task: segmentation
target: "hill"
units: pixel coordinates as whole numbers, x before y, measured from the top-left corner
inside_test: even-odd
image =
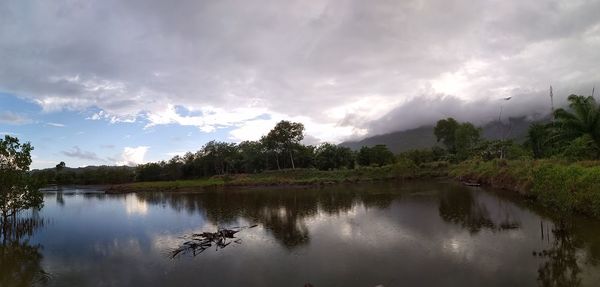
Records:
[[[433,133],[433,125],[430,125],[408,130],[373,136],[357,141],[349,141],[339,144],[357,151],[361,146],[373,146],[379,144],[383,144],[388,146],[392,152],[397,153],[413,149],[432,147],[438,144]],[[491,122],[482,126],[482,136],[486,139],[512,139],[522,144],[526,139],[527,135],[527,131],[530,125],[535,122],[544,122],[548,119],[544,119],[537,121],[532,121],[523,116],[519,118],[512,118],[507,122],[501,122],[497,121]]]

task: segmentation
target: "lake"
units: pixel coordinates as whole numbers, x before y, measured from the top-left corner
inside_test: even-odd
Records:
[[[0,255],[0,286],[27,286],[33,283],[44,286],[376,286],[600,286],[600,221],[577,217],[559,219],[553,213],[501,193],[474,187],[467,187],[451,181],[408,181],[328,186],[319,188],[223,190],[198,193],[144,193],[115,195],[65,189],[55,192],[45,192],[45,208],[31,215],[42,223],[16,243],[3,243]],[[214,232],[219,228],[247,227],[257,224],[252,228],[243,228],[220,249],[214,244],[195,255],[191,252],[172,257],[172,251],[182,246],[193,233]]]

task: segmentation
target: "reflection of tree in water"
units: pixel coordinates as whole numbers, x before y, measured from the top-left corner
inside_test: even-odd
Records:
[[[58,206],[64,206],[65,204],[64,198],[63,194],[64,195],[62,191],[58,191],[56,194],[56,201]]]
[[[484,203],[476,200],[471,190],[460,187],[448,189],[440,192],[439,200],[439,214],[442,219],[450,223],[458,224],[467,229],[472,233],[478,233],[481,229],[500,230],[515,229],[520,227],[520,222],[510,218],[508,211],[503,212],[505,216],[496,223],[491,217],[487,207]]]
[[[280,242],[290,249],[308,243],[310,238],[306,219],[317,215],[321,212],[328,214],[336,214],[349,211],[358,204],[362,204],[367,207],[387,207],[396,196],[388,193],[377,194],[362,187],[339,186],[319,189],[275,190],[225,191],[209,192],[198,194],[184,194],[152,193],[138,194],[139,198],[153,204],[167,204],[175,210],[185,210],[191,213],[201,213],[214,225],[221,226],[233,223],[240,217],[252,223],[260,223]]]
[[[539,251],[534,251],[532,255],[547,259],[538,269],[538,282],[540,286],[578,286],[582,283],[579,277],[581,270],[578,261],[577,251],[579,243],[573,235],[573,225],[565,220],[561,220],[555,224],[551,231],[553,238],[552,244],[550,248]],[[544,233],[544,225],[541,223],[542,240],[549,239],[548,231]]]
[[[8,222],[0,222],[2,229],[0,235],[1,240],[0,249],[0,286],[31,286],[44,283],[49,279],[49,275],[42,269],[41,264],[42,256],[40,252],[41,246],[37,245],[33,246],[29,244],[29,239],[37,228],[43,227],[43,219],[35,218],[18,218],[12,219]]]

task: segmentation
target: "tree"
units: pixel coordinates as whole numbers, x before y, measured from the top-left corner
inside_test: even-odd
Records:
[[[530,147],[533,154],[533,157],[537,159],[542,158],[547,154],[548,147],[550,139],[550,130],[548,126],[541,124],[535,123],[531,124],[528,131],[526,144]]]
[[[479,143],[475,149],[478,155],[484,160],[490,160],[498,158],[513,159],[518,159],[527,157],[531,156],[529,152],[522,146],[513,142],[512,140],[493,140],[489,141],[485,140]]]
[[[373,165],[377,166],[381,166],[394,163],[395,159],[394,154],[388,149],[386,145],[376,145],[372,147],[363,146],[359,151],[357,156],[357,160],[360,166],[369,166]]]
[[[220,142],[214,140],[205,144],[205,145],[202,149],[202,158],[210,162],[214,168],[214,172],[219,175],[229,173],[230,169],[233,167],[235,159],[237,153],[237,149],[236,145],[232,143]]]
[[[274,128],[268,133],[264,140],[267,146],[271,148],[277,152],[281,152],[286,151],[289,155],[291,163],[292,168],[295,168],[293,153],[293,147],[298,144],[304,137],[304,125],[301,123],[287,121],[281,120],[283,121],[278,122]]]
[[[557,131],[558,141],[569,142],[586,135],[591,139],[597,148],[600,148],[600,108],[594,98],[590,96],[586,96],[570,95],[568,98],[570,111],[563,109],[558,109],[554,112],[555,124]]]
[[[56,165],[56,171],[58,172],[65,168],[66,166],[65,162],[61,161],[60,163]]]
[[[31,162],[31,152],[34,148],[28,143],[21,144],[17,138],[6,135],[3,141],[0,138],[0,211],[2,214],[2,220],[5,225],[9,219],[16,219],[16,216],[20,211],[32,208],[38,209],[43,206],[43,196],[36,185],[30,177],[28,173]]]
[[[460,125],[455,119],[450,117],[446,119],[439,120],[434,128],[434,133],[438,142],[442,142],[446,147],[450,153],[456,153],[456,131]]]
[[[371,148],[367,146],[362,146],[358,153],[357,154],[357,163],[361,166],[369,166],[370,164],[370,158]]]
[[[315,147],[311,145],[303,145],[299,143],[293,146],[294,154],[294,161],[295,167],[306,168],[311,168],[315,166]]]
[[[266,161],[264,151],[264,147],[261,142],[255,141],[244,141],[238,144],[238,151],[240,155],[241,159],[239,170],[246,173],[255,173],[266,169]]]
[[[450,154],[455,154],[458,159],[465,159],[470,156],[474,147],[479,143],[481,130],[477,128],[469,122],[461,123],[452,118],[439,120],[434,128],[434,133],[438,142],[442,142]]]
[[[473,150],[481,140],[481,135],[480,137],[481,130],[470,123],[466,122],[461,124],[456,128],[454,136],[454,146],[456,154],[459,159],[466,159],[471,155]]]
[[[396,157],[399,159],[404,159],[409,160],[418,165],[431,162],[439,161],[446,157],[447,151],[440,147],[435,146],[431,148],[417,149],[409,150],[401,153]]]
[[[597,158],[600,151],[592,139],[590,135],[586,134],[573,140],[566,145],[561,155],[563,157],[569,160],[577,161],[580,160],[592,160]]]
[[[321,170],[330,170],[342,168],[352,168],[354,165],[354,161],[353,154],[350,148],[337,146],[329,143],[324,143],[316,148],[315,153],[315,163],[317,168]]]

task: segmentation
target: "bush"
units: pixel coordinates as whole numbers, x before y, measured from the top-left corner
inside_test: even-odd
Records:
[[[584,135],[570,142],[565,148],[561,155],[566,159],[571,161],[588,160],[597,159],[599,152],[598,148],[592,138],[588,135]]]
[[[587,167],[576,164],[567,165],[543,164],[534,171],[534,184],[531,192],[541,203],[551,208],[565,212],[572,211],[576,211],[580,213],[596,217],[600,217],[600,167],[597,166]]]
[[[550,208],[564,213],[569,212],[575,212],[594,217],[600,218],[600,163],[591,161],[572,164],[562,161],[506,160],[495,159],[491,161],[473,160],[463,162],[451,168],[450,174],[461,179],[489,184],[495,187],[519,191],[533,198],[538,202]]]

